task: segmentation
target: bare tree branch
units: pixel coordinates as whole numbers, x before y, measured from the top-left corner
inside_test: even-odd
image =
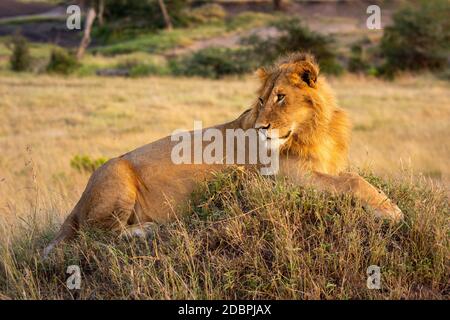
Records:
[[[86,17],[86,19],[83,37],[77,51],[77,59],[80,60],[83,56],[91,40],[91,36],[90,36],[92,29],[93,24],[96,17],[96,12],[94,6],[91,5],[88,9]]]
[[[281,10],[282,8],[282,0],[273,0],[274,10]]]
[[[100,26],[103,26],[104,24],[104,13],[105,5],[104,0],[98,0],[98,22]]]
[[[165,21],[166,29],[171,30],[173,29],[173,26],[169,15],[167,11],[167,9],[163,0],[158,0],[159,5],[163,15]]]

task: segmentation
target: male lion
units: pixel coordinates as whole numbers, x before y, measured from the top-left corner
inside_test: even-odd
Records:
[[[336,105],[335,99],[332,91],[323,77],[319,75],[319,68],[311,54],[295,53],[280,59],[272,68],[266,69],[261,68],[257,72],[262,84],[259,90],[259,97],[254,106],[235,120],[215,127],[223,133],[227,129],[247,129],[256,128],[271,144],[280,146],[278,173],[288,178],[291,182],[303,185],[308,184],[317,189],[337,193],[350,193],[373,211],[377,217],[398,221],[404,217],[401,210],[387,198],[385,194],[354,173],[343,173],[347,159],[350,125],[346,113]],[[199,181],[210,177],[213,173],[226,168],[227,164],[174,164],[171,160],[171,151],[175,144],[169,136],[110,160],[93,173],[80,199],[54,239],[44,251],[45,256],[61,241],[72,238],[80,227],[87,224],[128,234],[144,235],[152,223],[163,223],[174,218],[175,212],[173,207],[187,202],[191,193]]]

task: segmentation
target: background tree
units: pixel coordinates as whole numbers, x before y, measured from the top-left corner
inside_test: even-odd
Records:
[[[86,11],[86,15],[83,36],[77,51],[76,56],[79,61],[83,57],[85,52],[91,41],[91,35],[92,29],[95,19],[97,15],[96,8],[98,4],[96,0],[80,0],[79,3]]]
[[[117,34],[127,30],[150,29],[171,29],[178,26],[185,26],[187,22],[186,13],[185,9],[189,7],[189,2],[182,0],[172,0],[168,1],[160,0],[105,0],[104,11],[105,20],[108,20],[105,25],[109,31],[113,31]]]
[[[381,52],[386,61],[382,71],[388,74],[393,73],[399,70],[419,70],[423,69],[434,70],[441,70],[445,68],[449,68],[450,44],[450,2],[447,0],[436,0],[432,1],[420,1],[418,5],[409,5],[395,13],[393,17],[393,24],[385,29],[381,44]]]
[[[161,11],[163,15],[166,27],[168,30],[172,30],[173,29],[173,25],[172,24],[171,19],[167,11],[167,9],[163,0],[158,0],[159,5],[161,9]]]
[[[85,52],[91,41],[91,36],[93,25],[95,21],[96,17],[98,17],[99,25],[102,26],[104,25],[105,0],[79,0],[78,5],[85,9],[85,23],[84,27],[83,36],[77,51],[76,57],[79,61],[83,57]]]
[[[105,4],[104,0],[98,0],[98,17],[99,25],[102,26],[104,25],[104,14]]]
[[[29,69],[31,65],[31,58],[29,50],[29,46],[27,40],[20,33],[16,33],[6,45],[11,51],[10,61],[10,65],[12,70],[18,72],[25,71]]]
[[[282,8],[282,0],[273,0],[273,6],[275,10],[281,10]]]

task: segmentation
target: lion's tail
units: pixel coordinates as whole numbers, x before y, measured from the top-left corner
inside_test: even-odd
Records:
[[[79,228],[79,220],[81,212],[81,200],[74,208],[70,214],[66,219],[60,228],[57,234],[47,247],[46,246],[42,253],[43,259],[46,259],[52,250],[60,243],[71,239],[75,237],[78,232]]]

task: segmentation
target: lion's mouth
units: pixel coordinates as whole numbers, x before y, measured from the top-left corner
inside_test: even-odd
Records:
[[[267,139],[270,140],[281,139],[279,140],[287,139],[291,134],[291,130],[290,130],[287,132],[288,133],[280,137],[272,138],[269,136],[267,136]]]

